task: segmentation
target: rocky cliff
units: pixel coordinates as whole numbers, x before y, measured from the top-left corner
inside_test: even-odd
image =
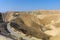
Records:
[[[28,11],[28,12],[26,12],[24,11],[24,12],[17,12],[16,11],[14,12],[14,11],[11,11],[11,12],[5,12],[5,13],[1,13],[1,19],[2,21],[1,21],[2,22],[1,25],[5,25],[5,26],[3,26],[3,29],[0,29],[5,31],[1,31],[1,34],[7,37],[12,38],[13,40],[59,40],[60,39],[60,35],[59,35],[60,32],[59,30],[60,30],[60,10],[36,10],[36,11]],[[5,35],[4,33],[6,33]],[[2,27],[2,26],[1,26]]]

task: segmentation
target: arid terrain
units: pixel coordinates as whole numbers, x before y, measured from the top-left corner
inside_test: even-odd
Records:
[[[38,10],[34,11],[29,11],[28,12],[26,11],[18,12],[14,11],[16,12],[12,11],[11,12],[9,11],[10,12],[0,13],[0,18],[1,16],[0,21],[1,19],[0,24],[0,34],[3,36],[0,37],[1,39],[2,40],[6,39],[7,40],[11,40],[9,39],[13,40],[60,40],[60,34],[59,36],[60,32],[60,10]],[[3,38],[5,39],[2,39]],[[8,38],[8,39],[7,39],[7,38]]]

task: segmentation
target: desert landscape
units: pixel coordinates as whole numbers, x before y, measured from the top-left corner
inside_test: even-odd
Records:
[[[0,40],[60,40],[60,34],[59,36],[60,32],[60,10],[35,10],[33,11],[20,11],[22,12],[16,11],[10,11],[2,13],[0,13]]]

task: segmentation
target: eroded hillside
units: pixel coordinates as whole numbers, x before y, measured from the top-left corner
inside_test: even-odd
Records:
[[[59,36],[60,32],[59,29],[60,31],[60,10],[37,10],[35,11],[30,11],[26,12],[28,11],[24,12],[26,11],[22,12],[12,12],[14,11],[2,13],[3,23],[7,24],[6,25],[6,28],[4,27],[6,29],[7,28],[6,32],[7,30],[7,34],[10,34],[8,35],[2,34],[9,37],[15,40],[60,40],[60,34]]]

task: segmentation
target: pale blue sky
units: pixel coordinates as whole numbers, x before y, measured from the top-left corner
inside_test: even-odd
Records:
[[[0,12],[13,11],[24,11],[37,10],[60,10],[60,0],[0,0]]]

